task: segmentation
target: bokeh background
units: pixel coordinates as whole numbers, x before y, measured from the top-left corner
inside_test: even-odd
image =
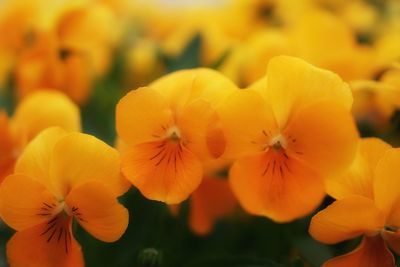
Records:
[[[355,99],[353,111],[362,136],[378,136],[396,147],[400,142],[400,0],[202,0],[64,0],[0,0],[0,107],[11,115],[20,100],[38,89],[46,88],[63,91],[80,106],[84,132],[92,134],[111,145],[115,143],[115,105],[126,92],[144,85],[168,73],[182,69],[206,67],[218,70],[244,88],[264,75],[269,58],[283,54],[300,57],[320,67],[329,69],[337,73],[352,86]],[[311,216],[286,224],[276,224],[268,219],[249,216],[238,207],[218,221],[210,233],[203,235],[195,234],[189,224],[190,200],[182,203],[179,213],[174,212],[164,204],[147,200],[133,188],[120,200],[130,211],[130,222],[127,232],[118,242],[108,244],[97,241],[74,224],[76,236],[82,246],[87,267],[117,266],[210,267],[284,267],[319,266],[328,259],[346,252],[357,245],[357,240],[327,247],[313,240],[308,234],[308,224]],[[6,266],[5,245],[13,231],[0,222],[0,266]],[[227,172],[220,172],[219,179],[226,179]],[[327,197],[321,209],[333,201]]]

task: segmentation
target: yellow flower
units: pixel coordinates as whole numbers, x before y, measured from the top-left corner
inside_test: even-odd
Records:
[[[16,164],[14,173],[6,178],[0,186],[0,213],[3,220],[11,227],[17,231],[7,244],[7,256],[11,266],[41,266],[45,267],[66,266],[84,266],[82,253],[79,245],[72,234],[72,220],[74,219],[87,231],[98,239],[107,242],[117,241],[125,231],[128,224],[128,211],[117,202],[117,197],[123,194],[128,188],[121,178],[119,170],[119,156],[118,152],[99,140],[91,136],[79,133],[68,133],[60,128],[49,128],[41,133],[27,146]]]
[[[391,117],[396,110],[400,108],[400,81],[399,77],[400,73],[400,69],[393,68],[383,73],[379,81],[363,80],[354,81],[350,83],[353,91],[354,100],[353,113],[357,120],[369,122],[377,130],[383,130],[388,127]]]
[[[292,49],[287,36],[283,32],[276,30],[262,30],[253,33],[249,38],[237,45],[229,52],[229,56],[220,68],[221,72],[229,77],[237,83],[243,86],[247,86],[263,77],[267,68],[268,63],[271,58],[275,56],[293,54]]]
[[[0,166],[2,166],[0,174],[0,182],[9,174],[12,172],[15,162],[26,145],[39,133],[49,127],[56,126],[60,127],[68,131],[80,131],[80,113],[78,107],[62,93],[56,91],[46,90],[41,90],[32,94],[19,103],[12,117],[10,119],[5,112],[0,112]]]
[[[71,8],[66,9],[63,13],[61,13],[55,26],[58,41],[61,48],[65,49],[86,55],[89,59],[91,67],[96,75],[101,76],[107,72],[111,63],[113,50],[120,38],[120,29],[115,16],[107,6],[99,3],[94,3],[90,4],[85,4],[77,5]]]
[[[345,255],[337,257],[326,262],[323,267],[355,266],[388,267],[396,267],[394,258],[387,245],[398,254],[400,250],[400,237],[399,232],[400,222],[398,214],[399,206],[399,179],[396,171],[400,162],[400,149],[392,149],[389,145],[378,139],[373,138],[361,140],[357,155],[353,163],[345,174],[327,182],[327,192],[338,199],[335,202],[314,216],[310,225],[310,234],[317,240],[324,243],[332,244],[351,239],[363,235],[363,240],[356,249]]]
[[[224,145],[222,131],[219,126],[218,114],[214,111],[219,102],[236,88],[229,80],[214,71],[203,69],[196,69],[176,72],[158,80],[146,87],[132,91],[119,101],[116,111],[116,124],[119,137],[124,144],[124,152],[122,158],[122,172],[129,181],[140,190],[143,195],[149,199],[162,201],[168,204],[176,204],[186,199],[200,184],[203,174],[202,160],[220,156],[224,150]]]
[[[320,10],[311,10],[300,17],[297,22],[290,26],[289,29],[291,39],[290,41],[294,46],[295,55],[305,59],[319,67],[328,69],[340,75],[344,80],[349,81],[355,79],[368,79],[376,72],[377,68],[374,51],[370,47],[357,44],[355,36],[351,29],[341,20],[328,12]]]
[[[84,103],[89,97],[91,90],[91,84],[93,76],[91,71],[89,62],[86,57],[77,51],[65,49],[59,46],[57,40],[53,34],[49,33],[37,34],[34,44],[28,48],[23,50],[18,57],[15,72],[15,77],[18,91],[18,95],[21,99],[39,88],[55,88],[65,93],[78,103]]]
[[[266,77],[257,82],[248,89],[237,91],[227,98],[219,110],[227,143],[225,156],[237,159],[230,170],[230,181],[234,192],[245,210],[252,214],[266,216],[278,222],[289,221],[304,216],[317,207],[324,196],[323,179],[341,172],[351,163],[355,153],[357,137],[357,131],[350,113],[352,98],[350,88],[336,74],[315,67],[299,59],[286,56],[279,56],[270,60]]]
[[[139,40],[130,47],[126,53],[127,63],[127,73],[131,74],[127,78],[130,85],[134,85],[135,87],[142,86],[148,83],[161,75],[164,70],[164,67],[161,62],[158,49],[157,43],[148,38],[144,38]]]

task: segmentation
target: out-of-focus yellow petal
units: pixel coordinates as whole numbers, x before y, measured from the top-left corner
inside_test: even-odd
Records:
[[[57,27],[58,36],[62,45],[67,47],[71,47],[83,49],[89,49],[98,46],[106,45],[110,46],[114,44],[118,38],[118,31],[115,17],[111,10],[104,5],[100,4],[92,4],[90,5],[79,5],[74,8],[68,9],[66,11],[60,18]]]
[[[400,163],[400,149],[389,149],[383,156],[378,163],[375,169],[373,185],[373,191],[376,205],[386,213],[387,217],[387,225],[391,226],[400,227],[400,217],[399,213],[400,209],[400,182],[399,177],[397,171],[396,171]]]
[[[16,159],[15,154],[15,144],[9,128],[9,123],[7,114],[3,111],[0,111],[0,185],[4,178],[8,175],[12,173]]]
[[[313,238],[323,243],[332,244],[353,238],[363,234],[377,234],[383,227],[385,223],[385,218],[383,212],[379,210],[371,199],[360,196],[351,196],[346,198],[336,201],[325,209],[316,214],[311,221],[309,231]]]
[[[208,234],[212,229],[216,220],[231,213],[235,208],[237,203],[236,199],[231,190],[228,181],[216,178],[208,178],[206,177],[191,197],[191,209],[189,217],[191,227],[194,232],[200,235]]]
[[[253,214],[265,216],[279,222],[287,222],[306,215],[318,207],[325,194],[322,178],[310,168],[295,159],[287,157],[284,152],[271,149],[269,151],[239,159],[233,165],[228,176],[233,190],[240,203],[246,211]]]
[[[400,108],[400,80],[398,77],[400,72],[397,70],[389,70],[383,75],[381,81],[362,80],[354,81],[351,84],[355,101],[352,110],[358,120],[365,120],[372,123],[377,128],[382,128],[388,124],[390,118],[396,110]]]
[[[242,85],[247,86],[261,78],[266,74],[267,67],[269,60],[275,56],[286,54],[292,54],[291,50],[292,50],[287,37],[283,32],[269,29],[267,30],[263,29],[255,32],[244,42],[235,48],[230,50],[231,52],[229,56],[223,64],[221,70],[225,74],[237,81]]]
[[[163,95],[151,88],[139,88],[139,89],[132,91],[122,98],[118,104],[116,110],[116,126],[118,134],[125,143],[129,145],[134,145],[158,139],[162,136],[173,120],[171,110],[168,101]]]
[[[243,90],[239,90],[231,94],[223,103],[218,110],[221,119],[222,125],[226,139],[226,146],[225,157],[235,158],[264,150],[269,141],[277,132],[277,126],[271,109],[260,95],[259,93],[248,89]]]
[[[58,223],[54,223],[54,226],[44,223],[16,233],[13,236],[7,243],[7,257],[11,266],[20,267],[77,267],[84,267],[84,262],[83,255],[80,246],[71,233],[71,221],[65,220]]]
[[[50,127],[57,126],[62,128],[67,131],[80,131],[80,115],[79,108],[66,96],[60,92],[52,90],[41,90],[30,95],[23,99],[18,106],[12,118],[12,125],[16,134],[24,141],[28,142],[34,138],[39,133],[43,130]]]
[[[337,199],[341,199],[353,195],[358,195],[373,199],[373,179],[375,167],[380,159],[391,146],[380,139],[374,138],[366,138],[364,139],[360,139],[356,156],[352,164],[343,175],[332,177],[326,181],[326,187],[328,194]]]
[[[309,8],[308,12],[304,12],[289,26],[289,35],[292,39],[290,41],[294,46],[295,53],[300,57],[305,59],[315,65],[332,71],[339,74],[343,79],[355,79],[357,74],[365,72],[373,66],[374,53],[369,57],[369,61],[365,61],[361,45],[357,46],[355,36],[351,28],[342,20],[337,16],[321,8]],[[347,60],[350,56],[353,60]],[[365,62],[363,65],[358,63]],[[286,1],[292,4],[292,1]]]
[[[104,183],[115,196],[119,196],[126,192],[129,187],[127,181],[120,176],[120,160],[119,153],[113,148],[109,146],[100,140],[92,136],[80,133],[71,133],[59,140],[55,145],[53,149],[53,155],[51,160],[50,171],[51,178],[59,192],[62,196],[66,196],[70,190],[82,183],[93,180]]]
[[[294,115],[284,134],[287,139],[288,145],[288,152],[297,158],[303,160],[326,176],[330,176],[338,174],[351,164],[355,155],[357,146],[358,136],[356,127],[350,112],[343,107],[343,105],[330,101],[320,101],[303,108]]]
[[[63,129],[55,127],[47,129],[43,131],[34,138],[26,147],[16,163],[14,172],[17,174],[23,174],[33,178],[37,180],[47,187],[51,192],[56,191],[54,187],[54,181],[50,178],[49,171],[53,154],[53,150],[56,143],[67,134]],[[73,166],[69,166],[70,168]]]
[[[7,177],[0,186],[0,214],[2,218],[9,226],[18,231],[26,229],[30,227],[35,226],[44,222],[52,215],[52,209],[57,205],[57,199],[47,190],[45,186],[40,183],[36,180],[24,175],[15,174]]]
[[[352,103],[352,98],[351,91],[348,85],[341,80],[340,77],[332,72],[315,67],[300,59],[287,56],[278,56],[271,59],[268,65],[267,74],[267,82],[261,90],[263,90],[265,98],[270,104],[275,114],[278,123],[280,127],[284,127],[292,115],[305,106],[321,100],[329,100],[339,103],[349,110]]]
[[[47,32],[35,35],[34,43],[21,50],[18,56],[15,68],[15,79],[18,96],[20,98],[25,97],[34,91],[41,88],[55,88],[62,90],[64,86],[63,63],[60,59],[57,43],[54,35]]]
[[[93,76],[91,67],[90,62],[87,58],[87,56],[83,55],[78,52],[69,52],[69,54],[64,58],[62,62],[64,79],[63,81],[64,89],[67,95],[75,102],[79,104],[84,104],[88,99],[91,93]]]
[[[343,16],[344,21],[350,25],[356,32],[363,33],[368,33],[376,24],[379,16],[378,9],[373,6],[367,2],[361,1],[353,1],[344,5],[340,15]]]
[[[396,68],[396,69],[389,70],[384,73],[381,79],[382,83],[389,86],[390,87],[383,87],[382,94],[382,96],[380,100],[380,104],[384,105],[385,103],[383,102],[388,102],[392,105],[397,109],[400,107],[400,68]]]
[[[394,62],[398,61],[399,57],[400,57],[400,53],[398,48],[400,44],[400,35],[397,29],[393,31],[390,31],[384,34],[379,38],[375,41],[374,48],[376,49],[377,57],[379,61],[379,64],[384,68],[388,66]]]
[[[161,141],[149,142],[130,147],[122,156],[122,171],[125,176],[134,186],[138,188],[143,195],[148,198],[154,200],[162,201],[168,204],[178,204],[187,198],[200,184],[202,177],[202,165],[199,159],[181,143],[175,142],[167,140]]]
[[[115,196],[114,192],[108,188],[106,184],[96,181],[89,181],[73,189],[66,198],[66,203],[71,210],[72,214],[77,220],[79,224],[94,236],[100,240],[107,242],[113,242],[119,239],[125,231],[128,225],[129,217],[128,210],[119,203]]]
[[[345,255],[334,258],[328,261],[321,266],[323,267],[348,267],[352,266],[375,267],[394,267],[396,266],[394,258],[392,254],[380,236],[375,236],[373,237],[364,237],[360,245],[353,251]]]

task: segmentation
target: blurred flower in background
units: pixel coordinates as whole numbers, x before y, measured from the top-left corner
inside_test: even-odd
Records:
[[[14,163],[18,158],[26,145],[38,134],[43,130],[50,127],[57,126],[62,128],[67,131],[80,131],[81,127],[81,122],[79,108],[73,102],[60,92],[45,90],[39,90],[24,99],[16,108],[15,112],[10,119],[5,111],[1,111],[0,116],[0,145],[2,153],[0,159],[0,183],[5,177],[13,172]]]

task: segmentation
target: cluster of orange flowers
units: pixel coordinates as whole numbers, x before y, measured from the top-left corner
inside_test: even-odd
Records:
[[[153,6],[140,3],[131,6],[126,1],[73,1],[59,5],[37,0],[24,2],[14,1],[8,3],[0,15],[0,40],[0,83],[5,84],[12,77],[20,100],[11,118],[3,110],[0,115],[0,218],[16,232],[7,244],[7,256],[11,267],[48,266],[85,266],[81,248],[71,232],[74,220],[100,241],[114,242],[123,235],[128,226],[129,213],[117,200],[133,185],[147,198],[169,204],[172,212],[177,212],[177,205],[188,199],[191,203],[190,224],[194,232],[205,235],[211,231],[215,220],[234,211],[237,203],[250,214],[267,217],[278,223],[288,222],[310,214],[319,207],[326,193],[337,200],[314,216],[310,226],[310,234],[318,241],[331,244],[362,236],[362,242],[356,250],[326,262],[323,267],[360,266],[395,267],[394,258],[388,247],[400,255],[400,180],[396,171],[400,163],[400,150],[376,138],[360,139],[354,119],[369,118],[374,125],[386,125],[390,117],[400,105],[400,43],[399,18],[393,15],[371,30],[379,19],[379,12],[363,1],[251,1],[237,0],[221,9],[187,9],[187,16],[178,16],[173,12],[165,14]],[[114,53],[124,34],[115,31],[133,17],[145,22],[146,34],[138,37],[128,50],[128,69],[141,85],[161,73],[164,67],[157,57],[158,48],[171,57],[180,53],[195,32],[203,35],[202,65],[209,66],[230,49],[219,69],[199,68],[173,72],[126,94],[116,106],[116,130],[118,137],[114,148],[93,136],[82,133],[79,106],[88,99],[93,82],[107,72]],[[370,35],[372,44],[357,43],[356,36]],[[221,179],[221,171],[229,169],[228,179]],[[388,1],[387,6],[400,9],[399,3]],[[334,10],[332,14],[320,6],[322,2]],[[365,16],[353,16],[361,10]]]

